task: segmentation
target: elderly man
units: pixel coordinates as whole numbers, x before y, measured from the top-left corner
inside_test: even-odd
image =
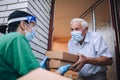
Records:
[[[79,55],[79,58],[77,62],[72,65],[68,64],[60,67],[56,72],[60,74],[64,75],[64,73],[68,71],[69,68],[73,69],[73,71],[75,71],[79,73],[79,77],[83,78],[81,79],[84,80],[107,80],[106,75],[107,67],[105,66],[110,65],[112,65],[113,59],[112,61],[112,56],[108,48],[108,47],[102,37],[102,36],[95,32],[88,32],[88,27],[87,22],[83,19],[79,18],[76,18],[72,19],[70,24],[71,28],[71,34],[72,38],[69,40],[68,45],[68,49],[69,53],[77,55]]]
[[[107,65],[112,65],[112,56],[108,48],[108,47],[103,39],[103,37],[97,33],[95,32],[90,32],[88,31],[88,27],[87,22],[83,19],[79,18],[76,18],[72,19],[70,24],[71,28],[71,34],[72,38],[69,40],[68,45],[68,49],[69,53],[75,54],[80,56],[79,57],[78,61],[71,66],[71,67],[73,70],[78,72],[80,77],[82,77],[83,80],[107,80],[106,75]]]

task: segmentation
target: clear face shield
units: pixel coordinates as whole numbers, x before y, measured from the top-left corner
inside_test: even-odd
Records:
[[[28,23],[25,23],[28,27],[30,30],[31,31],[26,31],[25,37],[30,41],[34,38],[35,38],[36,34],[37,27],[36,24],[36,18],[33,16],[27,16],[27,19]]]
[[[36,32],[37,28],[36,21],[36,18],[33,16],[27,16],[27,19],[28,23],[24,23],[30,28],[34,28]]]
[[[25,21],[25,20],[29,22],[27,23],[24,24],[27,25],[29,29],[30,30],[25,30],[26,33],[25,36],[30,42],[35,36],[35,33],[37,29],[36,22],[36,17],[32,16],[25,16],[27,17],[22,17],[10,19],[8,22],[8,24],[12,23],[13,22],[21,21]]]
[[[10,19],[8,22],[8,24],[13,23],[11,22],[23,21],[25,20],[28,21],[28,26],[29,24],[29,23],[33,23],[34,25],[28,27],[30,27],[34,26],[35,28],[35,30],[37,30],[36,23],[36,17],[34,16],[27,16],[25,17],[21,17]],[[26,22],[26,24],[27,24],[27,23]]]

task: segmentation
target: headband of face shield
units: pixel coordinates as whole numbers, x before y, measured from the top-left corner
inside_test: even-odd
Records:
[[[32,22],[36,22],[36,17],[32,16],[28,16],[24,17],[21,17],[10,19],[8,22],[9,25],[10,23],[19,21],[26,20],[28,21],[28,23]]]

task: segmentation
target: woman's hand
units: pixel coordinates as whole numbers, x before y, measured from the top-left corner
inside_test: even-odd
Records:
[[[72,64],[66,64],[68,65],[61,66],[61,67],[57,69],[56,74],[58,72],[62,74],[60,75],[64,75],[64,73],[68,71],[68,70],[71,65]]]
[[[46,62],[48,59],[48,57],[46,55],[45,57],[40,63],[40,67],[44,69],[46,69]]]

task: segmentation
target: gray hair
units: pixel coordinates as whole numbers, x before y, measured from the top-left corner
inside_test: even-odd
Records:
[[[88,27],[88,24],[84,19],[80,18],[73,18],[70,23],[71,24],[73,24],[75,22],[80,22],[82,26],[82,27],[86,28],[84,27]]]

